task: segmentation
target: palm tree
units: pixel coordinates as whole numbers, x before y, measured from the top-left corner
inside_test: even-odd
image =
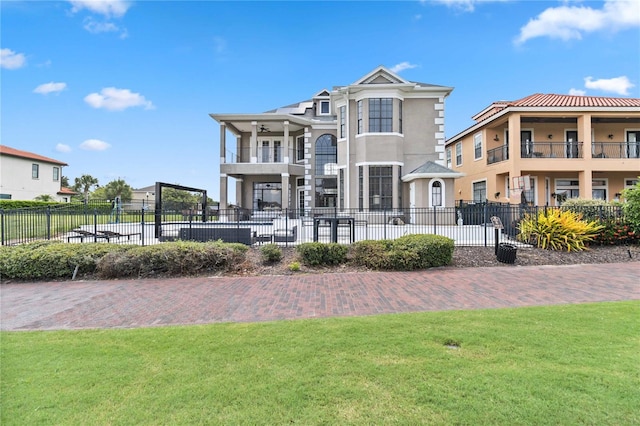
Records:
[[[117,179],[108,183],[104,187],[107,198],[113,200],[119,197],[122,202],[127,202],[131,200],[132,196],[132,189],[125,181],[121,179]]]
[[[85,202],[88,202],[89,194],[91,188],[98,185],[98,179],[90,175],[84,174],[79,178],[75,178],[74,190],[78,192],[82,192],[84,197]]]

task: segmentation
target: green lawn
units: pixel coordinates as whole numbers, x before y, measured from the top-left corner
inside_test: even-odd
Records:
[[[386,424],[623,425],[640,424],[640,302],[622,302],[534,308],[429,313],[257,323],[117,330],[42,332],[5,332],[1,334],[1,421],[2,425],[155,424]]]

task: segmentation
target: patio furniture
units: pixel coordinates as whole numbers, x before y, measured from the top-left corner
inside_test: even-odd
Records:
[[[72,231],[80,235],[72,235],[67,237],[67,242],[70,242],[71,239],[79,238],[81,242],[83,242],[85,237],[86,238],[94,238],[94,240],[101,239],[106,239],[108,243],[110,239],[111,238],[107,235],[101,234],[97,234],[92,232],[80,229],[75,229]]]

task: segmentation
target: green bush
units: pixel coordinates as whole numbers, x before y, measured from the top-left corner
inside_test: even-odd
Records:
[[[266,244],[261,247],[260,250],[262,257],[263,261],[269,263],[280,261],[282,259],[283,255],[281,248],[275,244]]]
[[[630,224],[622,220],[606,220],[598,222],[602,227],[594,238],[593,242],[596,244],[605,245],[623,245],[636,244],[640,243],[640,233],[634,232]]]
[[[168,276],[194,275],[199,273],[220,271],[232,269],[236,265],[243,263],[248,249],[246,245],[235,243],[209,242],[205,243],[179,241],[149,246],[135,246],[125,253],[110,253],[104,256],[98,263],[97,271],[101,277],[107,278],[130,277],[150,277],[159,275]]]
[[[624,198],[623,210],[625,214],[625,218],[634,232],[640,235],[640,176],[637,183],[633,187],[624,189],[621,193]]]
[[[128,251],[132,246],[127,246],[112,244],[66,244],[61,242],[45,241],[40,241],[18,246],[6,246],[0,247],[0,278],[5,279],[38,280],[71,279],[77,266],[79,275],[95,273],[98,261],[108,253],[120,253]]]
[[[393,270],[414,270],[449,265],[452,260],[454,248],[454,241],[449,238],[437,235],[423,234],[416,234],[401,237],[395,240],[368,240],[357,242],[352,246],[351,255],[351,261],[358,265],[364,266],[372,269]]]
[[[609,220],[615,218],[616,214],[619,210],[619,208],[604,200],[594,199],[589,199],[573,198],[565,201],[560,208],[563,210],[568,210],[582,215],[583,220],[591,221],[596,219],[603,220]]]
[[[347,260],[348,246],[335,243],[328,243],[313,242],[309,243],[304,243],[296,246],[296,249],[301,258],[302,262],[307,266],[336,265],[346,263]]]

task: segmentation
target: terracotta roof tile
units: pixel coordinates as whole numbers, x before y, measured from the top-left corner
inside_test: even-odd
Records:
[[[36,160],[48,163],[56,164],[64,166],[68,166],[68,164],[61,161],[57,160],[37,154],[9,147],[4,145],[0,145],[0,155],[6,155]]]
[[[604,97],[567,95],[549,94],[534,94],[518,100],[508,103],[509,106],[534,107],[640,107],[640,99],[636,98],[626,98]]]

